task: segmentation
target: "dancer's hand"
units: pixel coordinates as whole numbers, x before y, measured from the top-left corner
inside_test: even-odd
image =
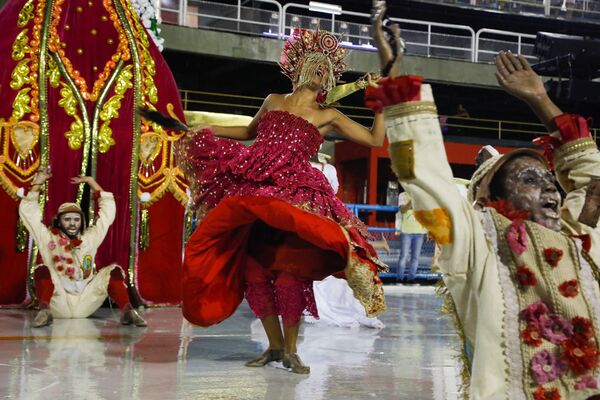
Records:
[[[44,184],[52,176],[50,167],[49,165],[44,168],[39,168],[33,178],[31,183],[32,187],[34,185],[40,186]]]
[[[526,102],[551,134],[557,129],[554,122],[554,118],[563,113],[551,100],[547,93],[543,83],[539,76],[533,70],[525,58],[521,55],[516,56],[509,52],[500,52],[496,58],[496,77],[499,83],[504,89],[508,93]]]
[[[495,74],[498,82],[506,92],[528,103],[547,97],[547,92],[541,79],[531,67],[525,57],[521,55],[516,56],[510,52],[501,51],[496,57],[495,61],[497,70]]]
[[[102,191],[102,190],[101,186],[97,183],[93,177],[89,176],[78,176],[71,178],[71,184],[76,184],[87,183],[90,187],[92,190],[97,191]]]
[[[366,81],[368,86],[374,86],[374,87],[378,86],[378,82],[382,79],[381,75],[376,73],[368,73],[365,75]]]
[[[383,23],[383,19],[387,10],[386,1],[382,0],[373,0],[372,5],[372,17],[371,17],[374,24],[376,24],[380,25]]]

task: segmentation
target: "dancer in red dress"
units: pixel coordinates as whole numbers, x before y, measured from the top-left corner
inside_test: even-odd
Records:
[[[328,32],[296,29],[284,47],[280,64],[283,72],[293,81],[293,93],[269,95],[248,127],[216,127],[193,129],[178,143],[176,155],[192,187],[193,199],[203,220],[187,244],[184,264],[183,313],[188,320],[204,327],[221,322],[232,314],[245,296],[252,310],[262,322],[269,340],[269,349],[258,358],[245,364],[250,367],[263,366],[272,361],[279,361],[296,373],[309,373],[309,368],[303,364],[296,353],[296,342],[302,313],[318,316],[312,289],[312,280],[322,279],[331,274],[343,274],[370,317],[385,311],[383,291],[376,272],[385,267],[377,258],[374,249],[368,244],[366,227],[337,198],[324,175],[310,165],[309,160],[318,150],[326,132],[335,131],[348,139],[367,146],[382,146],[384,139],[383,116],[376,115],[372,128],[367,129],[335,109],[322,107],[317,100],[333,87],[346,66],[343,62],[344,52],[335,37]],[[255,143],[248,147],[236,141],[254,139]],[[282,316],[283,332],[277,316]]]

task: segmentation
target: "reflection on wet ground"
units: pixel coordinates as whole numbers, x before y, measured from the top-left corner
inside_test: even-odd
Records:
[[[386,287],[388,311],[379,318],[387,325],[382,331],[365,328],[343,328],[304,324],[299,352],[305,363],[312,367],[309,376],[290,374],[277,364],[262,368],[247,368],[242,364],[263,350],[267,340],[245,302],[233,317],[219,325],[208,329],[194,327],[184,321],[178,308],[149,309],[144,314],[149,328],[122,327],[118,322],[118,312],[102,308],[92,319],[56,320],[51,327],[32,329],[29,324],[34,311],[18,310],[0,310],[0,398],[31,400],[40,399],[126,399],[277,400],[300,399],[304,400],[389,399],[456,399],[458,367],[455,357],[458,341],[448,318],[439,313],[440,300],[430,287]]]

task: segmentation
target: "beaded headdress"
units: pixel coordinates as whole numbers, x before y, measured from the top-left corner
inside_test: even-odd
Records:
[[[279,64],[283,73],[298,87],[310,84],[318,68],[323,62],[327,63],[329,71],[324,80],[323,89],[326,91],[334,87],[343,72],[347,69],[347,65],[343,61],[345,54],[345,50],[339,46],[339,40],[330,32],[318,29],[314,31],[300,28],[295,28],[291,36],[285,43],[281,54],[281,58]]]

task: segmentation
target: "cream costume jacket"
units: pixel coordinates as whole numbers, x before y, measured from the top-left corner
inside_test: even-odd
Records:
[[[447,159],[431,88],[418,82],[419,89],[401,101],[384,102],[384,113],[392,166],[402,185],[412,198],[418,219],[443,248],[439,262],[445,284],[453,300],[460,327],[469,349],[470,385],[467,390],[471,400],[584,399],[597,391],[600,307],[596,262],[600,261],[600,232],[596,226],[597,221],[578,222],[596,181],[600,179],[600,155],[592,139],[568,142],[554,152],[557,177],[568,194],[562,208],[563,232],[555,232],[533,222],[507,218],[493,208],[476,211],[458,191]]]
[[[64,234],[53,228],[49,228],[41,222],[42,218],[41,212],[38,204],[39,192],[30,192],[22,200],[19,206],[19,213],[24,224],[36,243],[44,265],[48,267],[54,287],[54,291],[50,305],[53,316],[57,318],[83,318],[87,317],[97,310],[107,297],[107,288],[111,272],[118,265],[111,265],[101,269],[96,274],[94,262],[96,253],[115,217],[116,210],[113,194],[106,192],[101,192],[98,202],[99,206],[98,217],[93,225],[87,228],[78,240],[72,241]]]

